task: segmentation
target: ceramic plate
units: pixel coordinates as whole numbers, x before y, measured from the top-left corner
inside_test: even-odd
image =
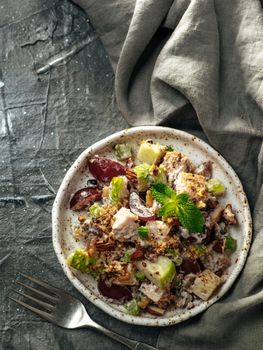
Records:
[[[223,157],[207,144],[196,137],[185,132],[169,128],[148,126],[150,127],[137,127],[118,132],[94,144],[82,153],[68,171],[60,187],[55,200],[52,213],[53,245],[59,261],[66,275],[76,288],[90,301],[107,313],[118,319],[132,324],[148,326],[166,326],[181,322],[205,310],[225,294],[234,282],[244,265],[251,242],[251,218],[247,199],[239,179],[233,170]],[[72,225],[77,222],[77,214],[69,210],[69,202],[71,195],[81,188],[85,186],[89,174],[86,166],[88,156],[97,154],[115,159],[112,150],[116,143],[130,142],[136,151],[141,140],[150,138],[165,145],[170,145],[187,155],[195,165],[208,160],[213,161],[213,176],[222,180],[227,188],[226,195],[221,199],[222,204],[231,203],[236,213],[239,225],[231,226],[230,233],[237,241],[237,249],[232,256],[232,263],[227,272],[227,277],[226,281],[215,295],[210,299],[189,310],[175,310],[167,311],[163,317],[155,317],[150,315],[136,316],[127,315],[121,305],[111,304],[98,293],[95,280],[87,274],[73,272],[66,264],[66,259],[70,252],[80,245],[74,241],[72,234]]]

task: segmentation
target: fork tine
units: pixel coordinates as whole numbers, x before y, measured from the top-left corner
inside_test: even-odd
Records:
[[[42,296],[48,300],[50,301],[57,302],[58,299],[57,298],[45,293],[46,292],[43,292],[34,288],[19,281],[16,281],[17,284],[21,285],[26,288]]]
[[[50,311],[52,311],[54,308],[54,306],[50,304],[35,298],[32,296],[14,289],[10,289],[14,292],[35,302],[36,303]]]
[[[38,280],[35,278],[31,276],[23,274],[24,273],[19,272],[19,274],[23,276],[24,278],[28,279],[33,282],[47,289],[47,291],[48,291],[56,295],[61,291],[57,288],[48,284],[43,281]]]
[[[16,299],[12,297],[8,296],[8,298],[21,305],[28,309],[37,314],[43,318],[48,320],[49,321],[53,321],[53,318],[51,314],[40,310],[27,304],[22,301],[18,299]]]

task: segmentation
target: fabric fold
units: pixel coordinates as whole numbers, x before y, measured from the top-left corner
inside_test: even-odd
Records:
[[[173,0],[166,0],[154,2],[150,0],[138,0],[136,4],[133,17],[120,56],[116,73],[115,84],[116,97],[119,108],[122,114],[131,125],[146,124],[153,124],[153,117],[151,96],[148,94],[152,71],[154,64],[154,60],[150,58],[148,54],[143,55],[147,50],[147,46],[152,48],[151,55],[156,59],[163,41],[162,35],[156,33],[168,12]],[[155,38],[155,47],[150,43],[153,38]],[[146,108],[142,111],[144,106],[148,106],[148,111]],[[145,105],[142,103],[142,99],[146,102]],[[144,59],[139,60],[142,55]],[[164,38],[167,33],[163,33]],[[138,62],[140,65],[138,69]]]
[[[164,118],[172,114],[179,108],[188,101],[192,104],[199,118],[201,125],[205,128],[208,119],[213,119],[213,123],[218,117],[218,86],[219,54],[217,22],[214,7],[214,2],[209,0],[197,0],[191,2],[160,54],[155,65],[152,80],[152,96],[155,119],[157,123]],[[204,124],[201,120],[205,120]]]

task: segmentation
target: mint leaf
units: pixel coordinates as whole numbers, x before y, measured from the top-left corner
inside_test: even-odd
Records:
[[[176,216],[176,206],[174,201],[169,201],[161,207],[159,211],[159,215],[164,217],[165,218]]]
[[[178,195],[176,193],[173,189],[166,185],[161,183],[158,183],[151,186],[151,191],[153,196],[155,200],[162,204],[162,206],[159,211],[159,215],[160,215],[166,218],[175,216],[180,222],[183,226],[192,232],[203,232],[204,219],[201,212],[193,202],[189,200],[189,195],[186,193],[182,193]]]
[[[162,183],[156,183],[151,186],[151,191],[152,195],[159,203],[164,204],[170,199],[176,197],[176,193],[173,189],[166,185]]]
[[[183,204],[177,206],[176,211],[176,216],[179,220],[182,225],[190,231],[195,233],[199,232],[199,233],[203,231],[204,219],[200,211],[193,202],[189,201],[188,201]]]

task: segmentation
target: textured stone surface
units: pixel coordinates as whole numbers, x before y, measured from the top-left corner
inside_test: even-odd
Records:
[[[97,36],[84,13],[79,8],[67,1],[1,0],[0,5],[0,190],[0,220],[1,226],[0,259],[0,349],[7,350],[17,349],[24,350],[90,349],[94,350],[109,349],[121,350],[126,348],[96,332],[86,330],[66,331],[44,321],[35,315],[7,299],[19,271],[39,277],[65,289],[81,299],[85,304],[91,316],[106,327],[138,340],[146,340],[154,345],[156,342],[159,330],[127,325],[108,316],[84,299],[73,287],[64,275],[53,251],[51,223],[51,210],[55,194],[66,171],[78,155],[91,144],[104,137],[128,126],[116,109],[113,92],[113,74],[106,54]],[[35,72],[50,61],[67,56],[44,74],[39,75]]]

